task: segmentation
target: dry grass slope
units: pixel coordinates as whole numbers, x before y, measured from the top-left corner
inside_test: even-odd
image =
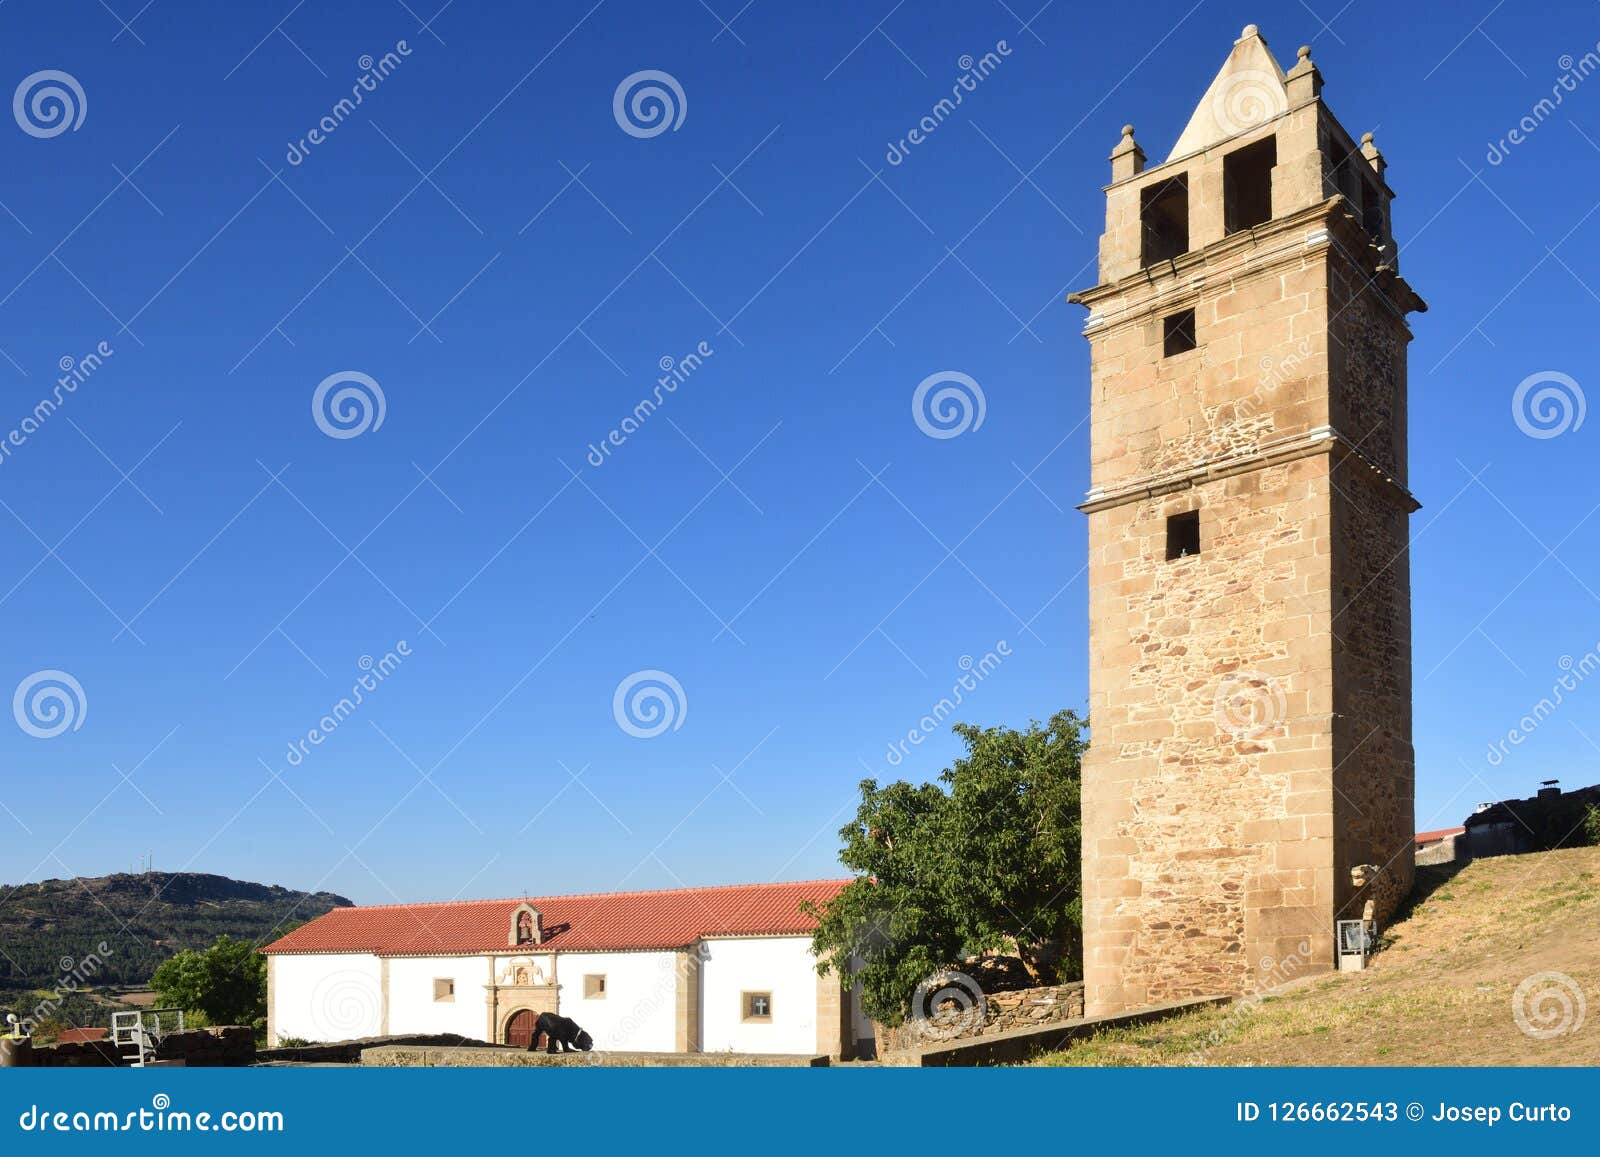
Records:
[[[1360,974],[1324,974],[1284,984],[1253,1006],[1238,1004],[1134,1029],[1112,1031],[1035,1063],[1080,1066],[1259,1065],[1600,1065],[1600,848],[1580,848],[1421,870],[1410,912],[1384,932],[1385,947]],[[1574,980],[1593,1005],[1578,1030],[1541,1040],[1524,1033],[1513,1016],[1513,994],[1526,978],[1545,971],[1560,972]],[[1553,1000],[1542,1011],[1558,1014]]]

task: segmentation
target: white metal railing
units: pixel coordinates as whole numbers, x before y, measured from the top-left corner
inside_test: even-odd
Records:
[[[167,1008],[123,1011],[112,1013],[112,1038],[114,1046],[131,1067],[142,1067],[155,1060],[162,1039],[172,1033],[184,1031],[184,1013],[182,1009]]]

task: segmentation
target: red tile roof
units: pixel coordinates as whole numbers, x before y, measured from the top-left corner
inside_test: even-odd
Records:
[[[104,1040],[108,1035],[108,1030],[104,1028],[67,1028],[58,1033],[56,1039],[57,1043],[88,1043]]]
[[[1451,828],[1415,833],[1414,842],[1420,844],[1441,840],[1448,837],[1461,835],[1465,831],[1464,827]]]
[[[260,949],[267,954],[362,952],[381,956],[469,954],[506,951],[513,914],[524,901],[541,912],[545,950],[594,951],[682,948],[703,937],[734,935],[807,935],[816,922],[799,911],[802,900],[825,902],[836,896],[849,880],[824,880],[653,891],[341,908],[334,909]]]

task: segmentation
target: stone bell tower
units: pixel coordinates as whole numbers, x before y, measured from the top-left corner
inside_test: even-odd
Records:
[[[1306,47],[1286,75],[1253,25],[1246,27],[1165,162],[1150,168],[1130,126],[1113,152],[1097,285],[1070,298],[1090,310],[1084,331],[1091,344],[1092,488],[1081,508],[1089,518],[1091,744],[1083,771],[1083,882],[1086,1001],[1091,1015],[1203,994],[1239,993],[1335,966],[1334,921],[1358,917],[1370,894],[1383,920],[1412,884],[1413,782],[1408,517],[1418,506],[1406,486],[1406,314],[1427,308],[1399,275],[1383,161],[1369,133],[1356,142],[1321,102],[1321,76]],[[1356,889],[1351,867],[1381,865],[1379,882]]]

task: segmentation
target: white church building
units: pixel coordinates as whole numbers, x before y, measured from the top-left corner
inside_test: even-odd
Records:
[[[827,902],[849,881],[833,880],[568,896],[338,908],[268,944],[268,1043],[333,1041],[400,1034],[456,1034],[471,1040],[527,1046],[538,1014],[547,1010],[571,1018],[592,1035],[597,1049],[655,1052],[721,1051],[849,1057],[873,1029],[836,975],[818,976],[810,940],[816,922],[799,910],[803,901]]]

